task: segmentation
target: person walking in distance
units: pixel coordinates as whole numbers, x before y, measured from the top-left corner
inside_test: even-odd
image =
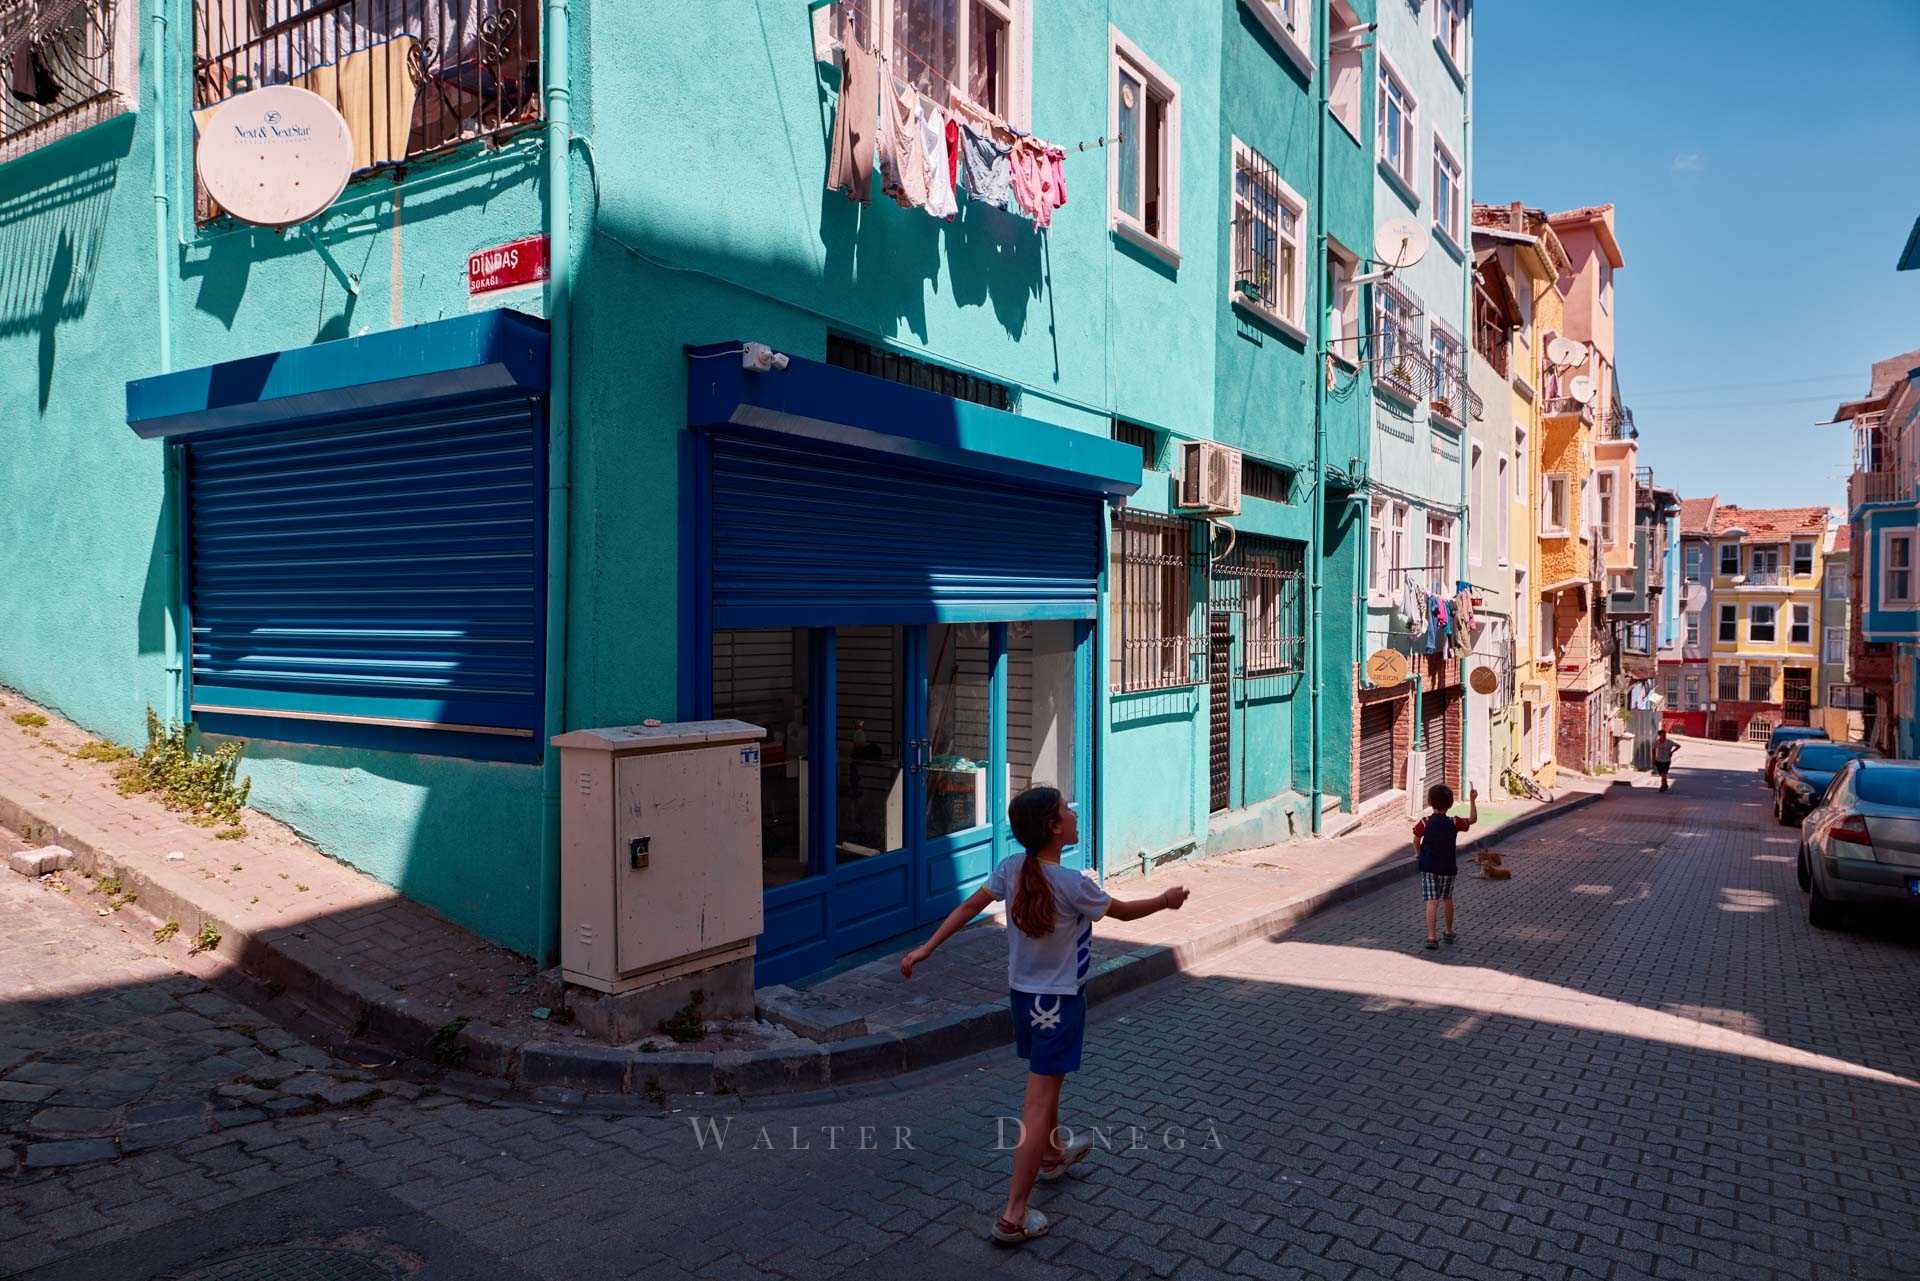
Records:
[[[1653,765],[1660,781],[1659,791],[1664,792],[1669,791],[1669,772],[1673,756],[1679,750],[1679,746],[1669,735],[1664,726],[1659,732],[1652,750]]]
[[[1092,923],[1104,916],[1127,921],[1182,906],[1189,894],[1177,884],[1148,899],[1114,899],[1087,875],[1060,865],[1062,849],[1079,841],[1077,817],[1059,790],[1043,786],[1026,789],[1011,801],[1008,811],[1011,829],[1024,851],[997,864],[983,885],[948,915],[929,940],[900,959],[902,978],[911,980],[914,968],[994,901],[1008,900],[1008,974],[1017,1053],[1030,1066],[1006,1207],[991,1228],[992,1239],[1011,1246],[1045,1235],[1050,1225],[1046,1216],[1028,1205],[1035,1182],[1057,1180],[1091,1152],[1091,1140],[1059,1143],[1059,1101],[1065,1077],[1080,1066],[1086,1019],[1084,988],[1090,966]]]
[[[1453,819],[1448,813],[1454,802],[1454,792],[1445,784],[1436,784],[1428,789],[1427,798],[1431,812],[1416,823],[1412,831],[1422,884],[1427,934],[1425,949],[1437,950],[1441,941],[1436,936],[1437,915],[1444,906],[1444,942],[1450,946],[1455,942],[1453,889],[1457,873],[1457,836],[1477,821],[1477,788],[1470,788],[1470,814],[1464,819]]]

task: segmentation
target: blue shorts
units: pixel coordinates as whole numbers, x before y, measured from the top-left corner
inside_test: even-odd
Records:
[[[1041,1075],[1064,1075],[1079,1069],[1085,1032],[1086,998],[1082,995],[1036,994],[1013,990],[1010,994],[1018,1056],[1029,1061],[1029,1072]]]

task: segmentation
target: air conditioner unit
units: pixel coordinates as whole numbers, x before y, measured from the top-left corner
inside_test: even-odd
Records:
[[[1179,506],[1184,510],[1237,516],[1241,509],[1241,484],[1242,456],[1239,450],[1213,442],[1190,441],[1181,443]]]

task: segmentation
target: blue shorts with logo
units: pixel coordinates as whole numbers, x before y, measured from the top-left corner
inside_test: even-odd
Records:
[[[1035,994],[1015,990],[1010,992],[1017,1054],[1028,1061],[1030,1072],[1041,1075],[1063,1075],[1079,1069],[1085,1032],[1086,1000],[1085,995]]]

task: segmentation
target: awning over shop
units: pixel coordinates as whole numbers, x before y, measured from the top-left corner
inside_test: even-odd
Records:
[[[811,439],[817,443],[891,456],[896,461],[960,469],[999,481],[1119,498],[1138,490],[1141,478],[1140,449],[1104,436],[1063,427],[799,357],[788,357],[786,368],[757,372],[744,368],[740,341],[688,349],[688,426],[695,428],[734,428]]]
[[[541,319],[506,310],[493,310],[354,338],[326,342],[130,381],[126,387],[128,425],[142,438],[179,439],[210,432],[278,426],[339,415],[364,415],[441,400],[545,394],[549,377],[547,324]]]

